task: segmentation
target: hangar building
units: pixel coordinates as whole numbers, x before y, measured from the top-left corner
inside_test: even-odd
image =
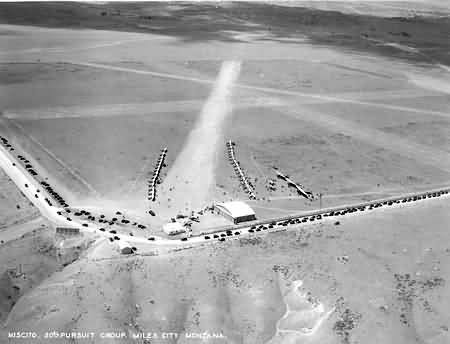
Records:
[[[233,202],[228,202],[215,204],[214,208],[215,208],[216,212],[235,223],[235,224],[248,221],[256,220],[256,216],[254,210],[247,204],[243,202],[239,201],[231,201]]]

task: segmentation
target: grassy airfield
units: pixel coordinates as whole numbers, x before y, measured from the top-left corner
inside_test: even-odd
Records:
[[[421,8],[416,17],[396,11],[392,19],[385,14],[396,6],[368,9],[370,5],[290,7],[251,3],[197,4],[128,3],[116,4],[41,3],[37,4],[0,4],[0,131],[29,156],[38,172],[48,178],[71,204],[111,212],[119,209],[138,217],[150,226],[143,235],[158,233],[163,222],[178,213],[187,196],[205,203],[234,199],[248,200],[227,159],[225,140],[235,141],[237,157],[254,186],[259,200],[249,202],[260,218],[278,216],[320,208],[319,200],[309,201],[299,197],[278,179],[274,192],[266,188],[275,166],[316,194],[321,192],[323,207],[449,185],[449,124],[448,17],[437,15],[442,10]],[[43,221],[5,176],[1,177],[0,250],[2,273],[0,309],[6,337],[8,330],[106,331],[179,333],[179,342],[189,342],[184,333],[204,331],[222,333],[226,338],[208,340],[213,343],[447,343],[449,320],[447,312],[449,296],[448,197],[344,219],[338,226],[331,222],[304,225],[295,230],[197,248],[156,257],[134,256],[123,259],[114,247],[89,236],[65,241],[52,235],[51,225]],[[162,147],[169,149],[158,200],[155,204],[147,201],[147,183]],[[219,112],[223,98],[228,109],[214,135],[194,136],[206,108]],[[235,61],[237,79],[222,88],[219,80],[225,61]],[[206,165],[196,166],[183,151],[188,145],[207,155]],[[26,279],[11,276],[6,267],[18,267],[25,259],[36,264],[24,269]],[[199,174],[207,172],[212,181],[205,192],[189,195],[184,191],[203,187]],[[195,176],[182,187],[163,183],[168,176]],[[314,304],[320,304],[328,316],[320,322],[313,316]],[[310,336],[301,329],[321,323]],[[148,215],[149,206],[158,211],[156,219]],[[178,342],[156,337],[152,342]],[[128,337],[117,342],[136,342]]]

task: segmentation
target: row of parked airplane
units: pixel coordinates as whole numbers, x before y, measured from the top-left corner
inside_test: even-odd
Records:
[[[148,200],[150,200],[154,202],[156,199],[156,184],[160,183],[159,177],[162,167],[165,167],[166,165],[164,162],[168,150],[165,146],[161,151],[160,155],[157,161],[157,164],[153,172],[153,175],[151,180],[149,180]]]
[[[228,159],[233,166],[234,170],[236,174],[240,180],[245,192],[248,194],[250,199],[255,199],[257,198],[254,192],[254,190],[253,186],[245,175],[240,166],[240,165],[235,156],[234,147],[235,143],[230,140],[226,143],[228,155]]]

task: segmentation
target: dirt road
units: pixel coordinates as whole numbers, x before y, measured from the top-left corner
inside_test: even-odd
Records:
[[[190,134],[183,150],[179,155],[164,181],[161,188],[161,201],[165,208],[170,207],[171,212],[178,211],[195,210],[205,206],[211,201],[210,192],[214,182],[214,172],[216,164],[216,153],[223,136],[222,130],[225,119],[231,114],[231,97],[233,84],[238,79],[240,71],[240,61],[227,61],[222,64],[221,70],[210,95],[204,105],[195,127]]]

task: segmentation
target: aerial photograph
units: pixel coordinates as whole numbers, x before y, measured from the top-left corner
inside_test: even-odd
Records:
[[[261,1],[54,1],[0,2],[0,344],[433,344],[450,344],[450,0],[339,0]]]

